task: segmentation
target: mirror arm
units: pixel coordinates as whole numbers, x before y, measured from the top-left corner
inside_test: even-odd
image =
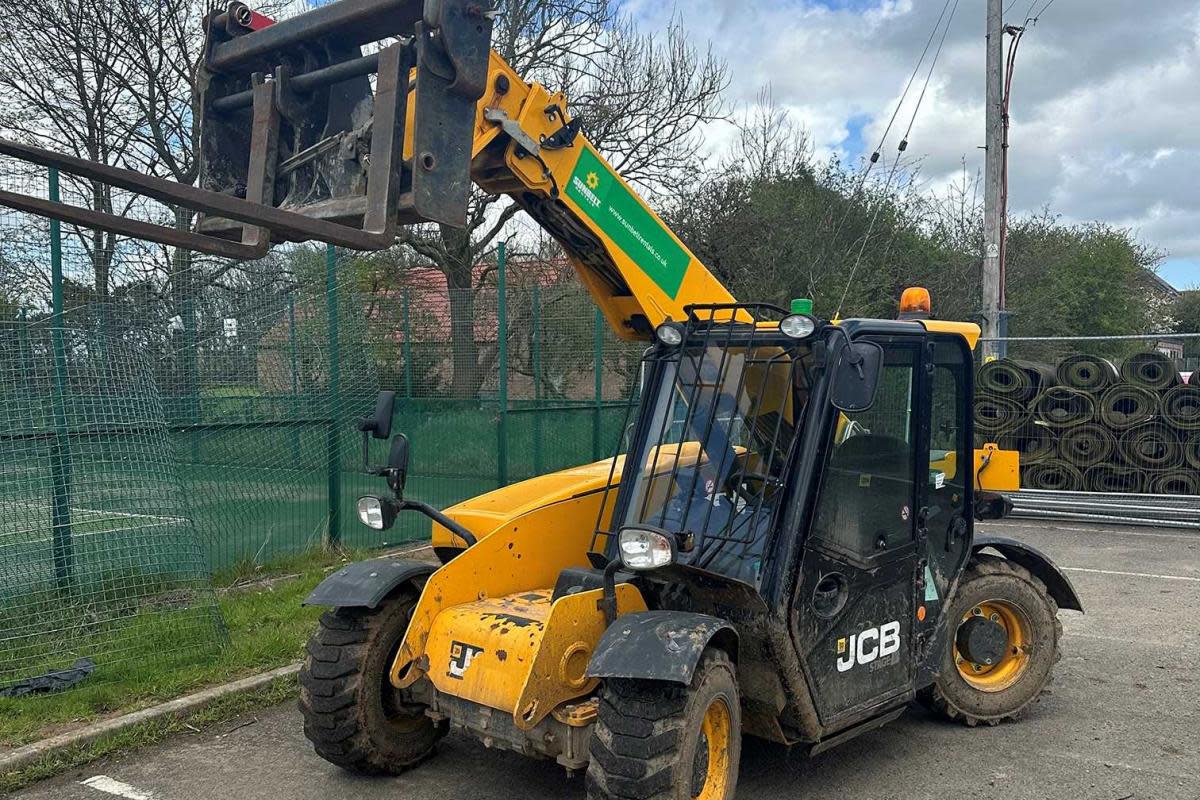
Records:
[[[472,532],[442,512],[424,502],[408,500],[400,500],[397,507],[402,510],[409,509],[417,511],[446,528],[453,534],[467,543],[468,547],[478,544],[478,540]]]

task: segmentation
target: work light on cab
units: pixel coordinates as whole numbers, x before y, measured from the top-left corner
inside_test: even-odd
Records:
[[[628,527],[621,530],[618,536],[620,558],[624,566],[632,570],[643,571],[667,566],[675,561],[676,551],[675,542],[669,534],[641,527]]]
[[[806,314],[790,314],[782,319],[779,324],[780,331],[786,336],[793,339],[805,339],[812,335],[816,328],[816,320]]]
[[[680,326],[674,323],[666,322],[659,325],[655,330],[655,338],[661,344],[668,347],[675,347],[680,345],[683,340],[683,332]]]

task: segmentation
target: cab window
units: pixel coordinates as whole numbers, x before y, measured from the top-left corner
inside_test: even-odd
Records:
[[[870,559],[911,542],[915,421],[917,395],[917,347],[911,343],[882,340],[885,352],[878,390],[873,405],[863,412],[840,415],[821,483],[812,532],[812,537],[835,550],[860,559]]]

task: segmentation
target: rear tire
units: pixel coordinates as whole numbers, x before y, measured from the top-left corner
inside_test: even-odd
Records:
[[[406,692],[392,688],[389,678],[391,663],[409,623],[416,598],[408,593],[387,598],[377,609],[351,608],[330,610],[321,616],[319,627],[307,644],[305,661],[300,673],[300,707],[304,720],[304,733],[322,758],[346,770],[362,774],[398,774],[420,763],[431,754],[437,741],[446,733],[446,725],[436,723],[424,714],[425,706],[410,702]]]
[[[740,761],[741,731],[740,704],[734,664],[724,652],[711,648],[704,653],[689,686],[646,680],[608,680],[601,689],[599,712],[592,739],[586,781],[587,800],[733,800]]]
[[[1011,561],[994,556],[976,555],[967,568],[948,613],[954,627],[945,646],[936,682],[921,693],[920,698],[926,705],[948,718],[973,727],[981,723],[996,725],[1005,720],[1015,720],[1032,704],[1038,701],[1050,684],[1053,666],[1061,656],[1059,647],[1062,631],[1057,605],[1042,582],[1025,568]],[[982,615],[994,619],[1008,631],[1009,647],[1004,660],[993,665],[973,664],[959,654],[956,644],[957,629],[964,619]]]

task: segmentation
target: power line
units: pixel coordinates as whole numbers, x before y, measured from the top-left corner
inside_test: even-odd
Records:
[[[834,318],[840,317],[841,310],[874,228],[886,199],[891,182],[898,170],[901,158],[908,145],[908,137],[911,133],[925,96],[938,60],[959,4],[959,0],[955,0],[952,7],[936,51],[930,65],[923,85],[905,132],[897,148],[897,152],[890,172],[883,186],[882,193],[868,226],[838,305]]]
[[[943,7],[932,29],[920,56],[912,71],[879,142],[874,150],[851,195],[850,199],[830,238],[830,242],[836,242],[853,206],[853,201],[859,196],[872,170],[880,158],[883,147],[925,59],[951,4],[951,0],[945,0]],[[823,248],[809,270],[813,272],[824,264],[827,249]],[[956,7],[958,0],[954,0]]]

